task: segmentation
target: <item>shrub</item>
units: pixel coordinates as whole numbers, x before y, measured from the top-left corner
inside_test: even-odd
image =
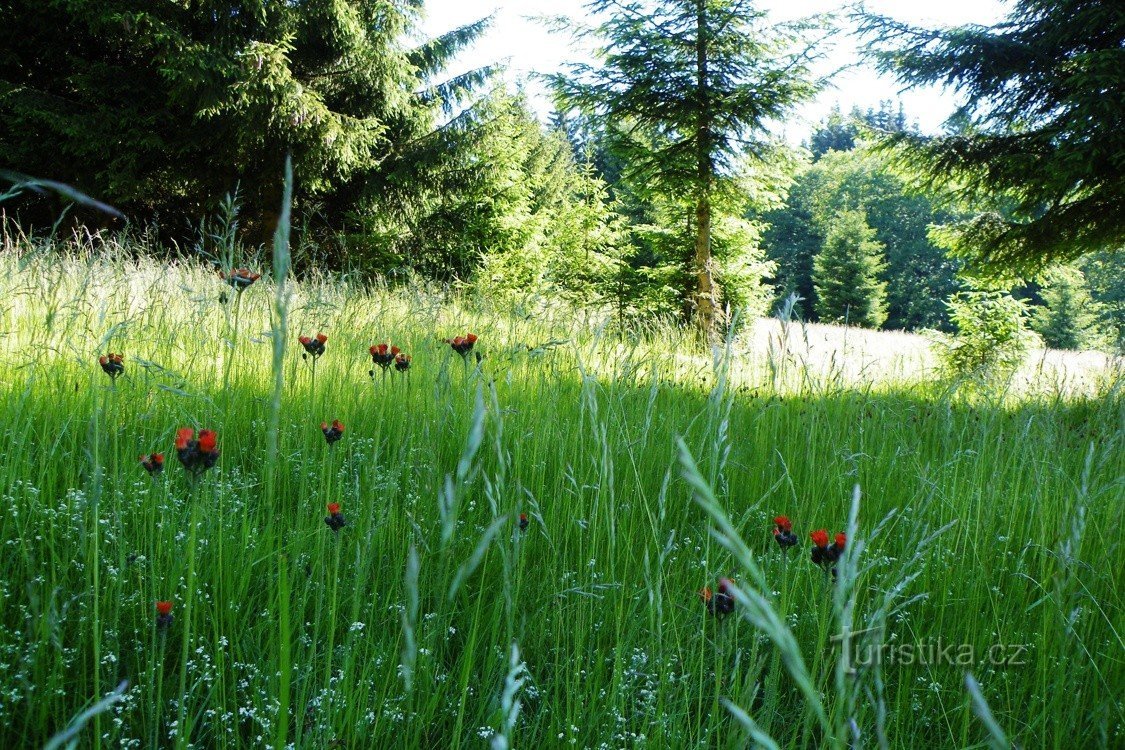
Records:
[[[947,303],[951,319],[956,329],[956,334],[943,339],[939,352],[944,370],[957,379],[989,380],[1002,379],[1011,375],[1022,362],[1032,341],[1032,337],[1026,326],[1027,310],[1023,302],[1006,293],[993,291],[967,291],[954,294]]]

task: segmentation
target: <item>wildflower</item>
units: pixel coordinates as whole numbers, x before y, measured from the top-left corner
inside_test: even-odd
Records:
[[[814,563],[824,567],[831,564],[833,562],[828,550],[828,532],[823,529],[810,532],[810,537],[814,544],[811,556]]]
[[[99,357],[99,363],[104,372],[114,380],[120,375],[124,373],[123,358],[123,354],[106,353],[108,354]]]
[[[340,507],[339,503],[332,502],[327,504],[327,508],[329,515],[324,519],[329,528],[335,533],[346,525],[346,520],[340,512]]]
[[[315,337],[301,336],[297,339],[305,350],[305,354],[302,354],[302,358],[306,359],[310,354],[315,360],[325,353],[325,343],[328,337],[324,334],[318,333]]]
[[[394,366],[397,372],[406,372],[410,367],[412,358],[408,355],[401,353],[395,355]]]
[[[372,357],[373,362],[383,368],[384,372],[392,363],[394,363],[401,350],[396,346],[391,346],[385,343],[381,343],[370,347],[369,351]]]
[[[529,521],[526,513],[519,513],[519,520],[518,522],[520,531],[525,531],[529,525]]]
[[[705,587],[698,593],[707,609],[713,615],[720,618],[734,611],[734,599],[731,593],[732,580],[725,578],[720,578],[718,584],[718,591],[713,593],[709,587]]]
[[[833,545],[828,547],[828,553],[832,561],[834,562],[840,559],[843,555],[846,545],[846,533],[840,532],[835,535]]]
[[[842,532],[836,534],[832,545],[828,545],[828,532],[822,529],[812,532],[811,537],[816,546],[812,551],[812,561],[827,571],[830,569],[835,580],[837,571],[834,565],[843,555],[846,545],[846,535]]]
[[[160,453],[153,453],[153,454],[141,456],[139,460],[148,473],[152,476],[159,474],[163,471],[164,465],[164,454]]]
[[[196,477],[216,464],[219,454],[217,447],[217,434],[211,430],[200,430],[197,440],[195,436],[195,431],[191,428],[181,428],[177,433],[175,444],[178,459],[185,468]]]
[[[172,613],[173,605],[173,601],[158,601],[154,604],[157,612],[156,624],[159,629],[166,629],[171,625],[174,619]]]
[[[333,420],[330,426],[327,422],[321,422],[321,429],[328,444],[331,445],[340,440],[344,432],[344,425],[338,420]]]
[[[226,275],[225,279],[227,283],[240,293],[250,286],[260,278],[261,274],[251,272],[248,268],[238,268],[231,271]]]
[[[463,336],[457,336],[451,339],[444,339],[445,343],[449,344],[453,350],[459,354],[464,358],[472,351],[475,344],[478,338],[474,333],[469,333]]]
[[[797,536],[792,532],[792,522],[785,516],[779,516],[774,518],[775,527],[773,531],[773,536],[782,550],[785,550],[798,544]]]

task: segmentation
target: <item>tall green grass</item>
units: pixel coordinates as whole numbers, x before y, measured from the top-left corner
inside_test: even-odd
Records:
[[[982,747],[1000,737],[1028,748],[1112,747],[1125,743],[1123,615],[1123,403],[1112,379],[1094,396],[1055,391],[968,400],[918,373],[880,372],[853,383],[732,342],[710,355],[689,334],[664,325],[622,336],[593,311],[507,311],[431,288],[362,289],[341,280],[290,281],[285,306],[265,278],[237,298],[214,272],[194,263],[136,260],[131,248],[13,243],[0,258],[0,746],[35,748],[70,726],[85,747],[743,747],[753,740],[766,747]],[[864,642],[969,644],[982,656],[992,645],[1021,646],[1022,665],[885,664],[848,672],[835,645],[841,634]],[[193,485],[177,464],[171,442],[183,425],[218,430],[221,462]],[[837,584],[808,560],[808,531],[851,532]],[[737,612],[721,621],[709,615],[695,593],[722,575],[736,579]],[[389,340],[414,356],[411,372],[369,375],[368,345]],[[785,556],[769,534],[774,514],[792,517],[803,546]],[[294,340],[319,330],[330,337],[315,374]],[[472,330],[484,359],[462,361],[440,339]],[[105,351],[124,351],[127,374],[112,384],[95,361]],[[156,450],[168,454],[165,475],[152,481],[136,458]],[[336,535],[324,524],[326,502],[339,502],[349,524]],[[327,447],[318,426],[337,417],[348,428],[341,443]],[[175,600],[173,626],[156,629],[154,601]]]

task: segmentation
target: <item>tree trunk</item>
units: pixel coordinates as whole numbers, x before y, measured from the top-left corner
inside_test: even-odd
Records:
[[[696,279],[695,300],[696,321],[701,330],[709,336],[716,332],[716,311],[715,288],[712,269],[711,238],[711,208],[709,195],[704,191],[697,199],[696,208],[696,222],[694,267]]]
[[[696,138],[697,180],[695,250],[693,268],[696,277],[695,292],[695,319],[698,326],[710,339],[716,331],[716,299],[711,248],[711,205],[710,200],[713,177],[711,125],[711,105],[709,92],[708,53],[709,31],[707,25],[707,10],[705,0],[696,0],[697,105],[697,129]]]

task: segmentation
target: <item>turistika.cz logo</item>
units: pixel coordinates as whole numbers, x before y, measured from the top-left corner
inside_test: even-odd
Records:
[[[1024,666],[1028,663],[1029,645],[996,643],[980,646],[968,643],[947,642],[940,637],[911,643],[865,638],[868,634],[878,633],[878,629],[866,629],[853,632],[847,635],[833,634],[830,639],[835,648],[847,644],[844,653],[845,671],[850,674],[877,666],[918,666],[933,667],[942,666],[964,668],[987,666],[1003,668]]]

